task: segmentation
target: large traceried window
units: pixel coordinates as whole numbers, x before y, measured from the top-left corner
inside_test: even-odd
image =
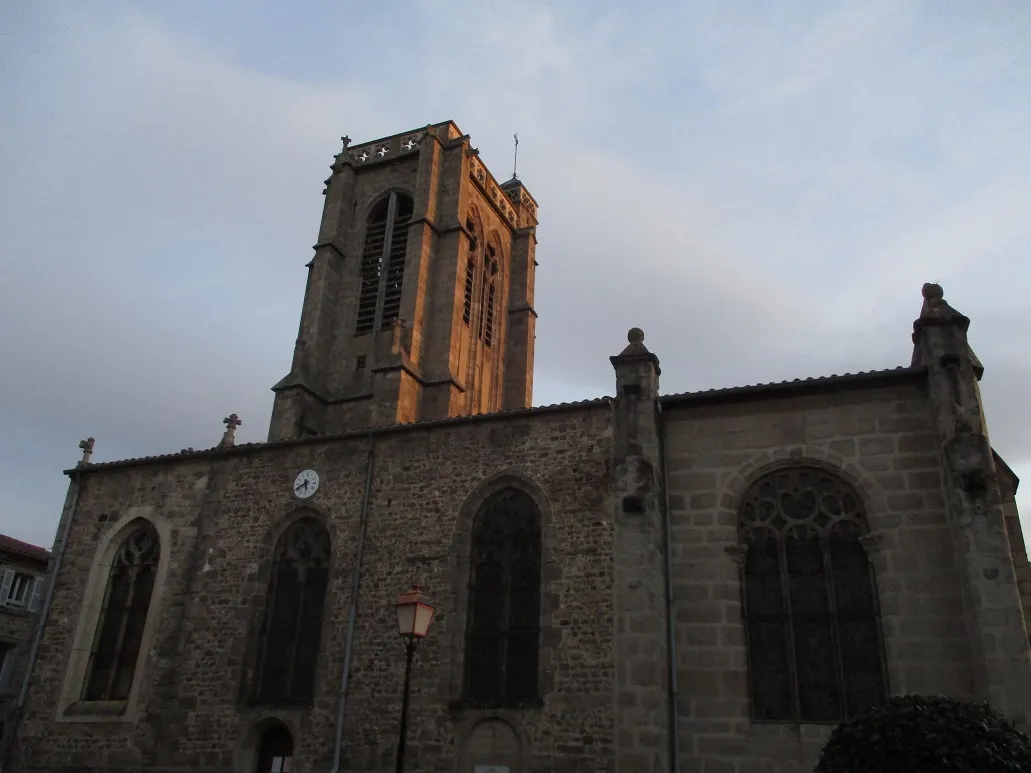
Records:
[[[329,577],[330,537],[324,525],[314,517],[306,516],[297,520],[286,530],[277,543],[260,640],[253,695],[254,701],[276,703],[309,702],[313,699],[316,666],[321,638],[325,600]]]
[[[541,585],[541,520],[539,508],[529,495],[517,488],[505,488],[488,498],[476,515],[472,526],[469,605],[466,636],[465,694],[469,704],[484,706],[519,706],[538,697],[538,675]]]
[[[743,500],[739,523],[741,539],[746,546],[744,610],[748,644],[752,716],[758,720],[796,722],[836,722],[884,699],[885,688],[880,627],[872,571],[860,538],[867,529],[861,500],[849,484],[831,473],[811,467],[799,466],[774,470],[753,483]]]
[[[160,555],[160,541],[156,530],[150,522],[142,521],[119,546],[111,565],[97,629],[92,646],[81,698],[85,701],[124,701],[129,698],[141,649],[144,631],[153,594]]]
[[[360,336],[371,333],[374,329],[383,330],[389,329],[400,313],[401,297],[409,226],[414,208],[413,200],[404,194],[392,192],[374,207],[368,218],[360,268],[360,290],[355,334]],[[382,308],[377,326],[377,306],[382,293]]]

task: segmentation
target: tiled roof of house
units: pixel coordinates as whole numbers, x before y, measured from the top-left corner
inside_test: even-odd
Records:
[[[0,553],[6,552],[33,559],[45,562],[49,560],[51,554],[48,550],[5,535],[0,534]]]

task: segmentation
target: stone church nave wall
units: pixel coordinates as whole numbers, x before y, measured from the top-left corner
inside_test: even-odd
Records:
[[[972,691],[970,654],[965,637],[959,583],[955,573],[951,531],[946,521],[940,464],[930,406],[918,374],[905,383],[833,394],[771,396],[760,403],[665,402],[674,562],[674,589],[679,675],[679,718],[682,771],[735,770],[742,773],[810,771],[834,724],[761,723],[750,720],[748,656],[742,611],[741,554],[737,552],[739,507],[747,486],[765,470],[803,462],[841,475],[862,497],[871,534],[864,542],[875,573],[883,633],[888,686],[891,693],[928,692],[968,697]]]
[[[24,721],[14,770],[53,769],[75,765],[114,770],[189,766],[193,769],[247,770],[252,763],[253,725],[277,716],[296,734],[296,770],[327,769],[333,753],[337,692],[341,674],[359,522],[370,439],[376,448],[345,728],[345,770],[375,768],[392,760],[399,715],[404,655],[396,630],[393,601],[411,582],[422,584],[439,611],[414,665],[408,751],[411,769],[449,768],[481,718],[499,717],[515,730],[527,769],[544,770],[586,758],[612,758],[613,622],[609,607],[613,529],[608,484],[610,407],[602,402],[503,418],[451,422],[378,434],[217,452],[202,457],[92,470],[85,478]],[[485,485],[521,480],[538,497],[545,522],[540,675],[543,703],[539,708],[493,712],[455,707],[461,680],[455,664],[462,647],[460,591],[467,578],[459,569],[466,542],[455,529]],[[167,575],[151,603],[157,617],[146,650],[133,722],[84,713],[53,721],[81,674],[66,678],[73,647],[89,647],[90,636],[75,632],[90,615],[82,600],[99,545],[112,528],[136,517],[152,518],[167,541]],[[257,707],[241,702],[241,681],[264,603],[275,536],[301,507],[316,514],[330,528],[333,556],[313,707]],[[290,494],[295,474],[308,466],[323,477],[317,495],[302,503]]]

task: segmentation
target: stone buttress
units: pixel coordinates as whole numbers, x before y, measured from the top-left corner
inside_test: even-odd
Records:
[[[978,385],[983,369],[969,346],[967,335],[970,320],[945,302],[940,285],[924,284],[921,316],[915,321],[913,365],[928,367],[929,400],[937,420],[947,513],[954,540],[957,568],[962,588],[964,615],[971,651],[975,695],[1012,718],[1026,730],[1031,702],[1031,655],[1004,518],[1004,500],[983,413]]]
[[[666,595],[664,583],[661,471],[661,449],[658,414],[659,359],[643,345],[643,332],[635,327],[628,334],[629,345],[619,355],[610,358],[616,373],[617,391],[614,406],[613,466],[615,477],[614,616],[617,670],[616,701],[616,770],[620,773],[644,773],[668,770],[668,664],[666,630]]]

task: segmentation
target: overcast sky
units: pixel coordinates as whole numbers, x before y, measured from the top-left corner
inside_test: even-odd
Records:
[[[75,3],[5,0],[0,10],[0,532],[50,547],[80,438],[96,436],[96,461],[213,446],[230,411],[243,417],[239,441],[264,440],[272,403],[270,387],[288,371],[326,175],[344,133],[357,143],[448,119],[455,120],[499,179],[510,175],[513,132],[520,132],[519,174],[540,203],[536,405],[613,393],[610,356],[623,348],[627,328],[640,325],[663,364],[662,391],[674,392],[908,365],[922,282],[940,280],[949,303],[972,318],[971,341],[986,369],[983,387],[994,446],[1027,481],[1021,501],[1031,516],[1031,419],[1023,403],[1030,383],[1031,305],[1031,5],[1023,0],[984,2],[726,2],[483,2],[299,3],[252,0]]]

